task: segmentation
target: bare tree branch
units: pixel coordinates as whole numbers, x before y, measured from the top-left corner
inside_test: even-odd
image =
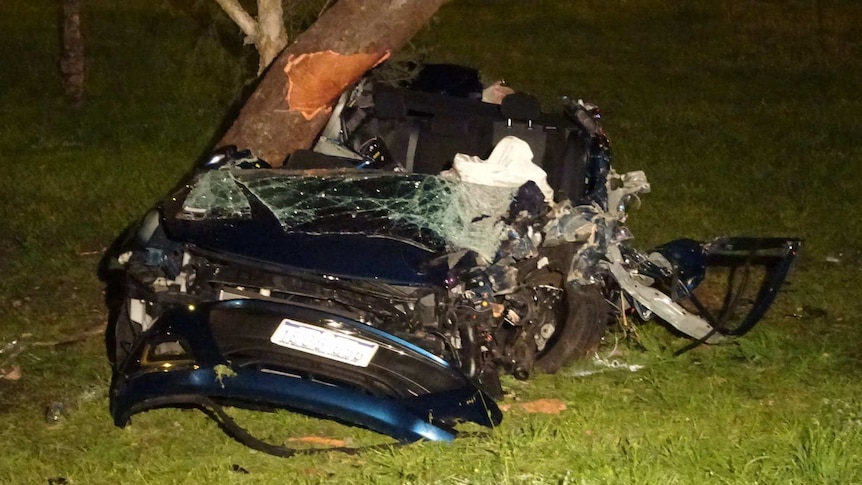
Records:
[[[237,0],[215,0],[235,23],[239,26],[242,31],[247,37],[246,42],[249,43],[257,44],[258,40],[258,24],[243,8]]]

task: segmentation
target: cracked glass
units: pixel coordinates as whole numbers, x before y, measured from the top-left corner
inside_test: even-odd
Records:
[[[199,175],[183,204],[183,210],[191,215],[206,219],[233,219],[251,217],[251,208],[249,202],[239,185],[235,181],[232,171],[228,170],[210,170]]]
[[[457,248],[470,249],[489,260],[493,259],[505,231],[505,225],[500,219],[507,213],[516,189],[478,185],[445,179],[439,176],[385,172],[331,172],[311,175],[279,170],[232,170],[207,171],[197,180],[184,204],[185,209],[204,219],[231,217],[251,217],[250,200],[256,200],[277,219],[286,232],[310,234],[362,234],[406,240],[437,251],[449,251]]]

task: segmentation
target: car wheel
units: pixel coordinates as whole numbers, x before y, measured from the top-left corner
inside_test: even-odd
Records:
[[[609,314],[608,304],[599,290],[593,287],[574,288],[570,287],[566,291],[566,309],[564,317],[559,320],[563,325],[558,325],[544,350],[538,354],[534,366],[545,373],[554,373],[569,361],[583,358],[595,351],[606,332]]]

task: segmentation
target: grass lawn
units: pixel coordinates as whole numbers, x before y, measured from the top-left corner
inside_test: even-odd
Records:
[[[0,181],[0,367],[20,369],[20,380],[0,379],[0,483],[143,484],[188,483],[654,484],[659,483],[862,483],[862,372],[859,282],[862,275],[862,143],[862,4],[847,0],[680,1],[452,0],[410,47],[434,60],[478,66],[487,80],[504,79],[516,89],[536,94],[549,109],[565,94],[601,105],[619,171],[645,170],[654,188],[628,222],[641,248],[679,237],[706,239],[723,235],[800,236],[806,241],[788,285],[763,323],[736,343],[671,355],[686,343],[655,322],[639,327],[640,343],[611,334],[600,353],[643,368],[636,372],[583,363],[526,382],[504,381],[511,393],[503,424],[487,436],[380,449],[353,455],[330,453],[281,459],[250,451],[223,434],[203,413],[193,410],[158,410],[137,415],[125,430],[114,427],[108,412],[109,368],[100,335],[57,346],[53,343],[97,332],[107,319],[96,269],[101,251],[135,218],[166,193],[208,148],[251,80],[257,61],[234,26],[208,1],[85,0],[83,24],[88,60],[86,105],[76,112],[64,104],[58,68],[58,3],[7,0],[0,21],[0,149],[3,171]],[[274,440],[313,436],[358,445],[387,442],[373,433],[293,414],[237,412],[238,420]],[[540,399],[559,399],[567,408],[558,414],[528,413],[521,404]],[[60,412],[58,422],[45,421],[48,407]]]

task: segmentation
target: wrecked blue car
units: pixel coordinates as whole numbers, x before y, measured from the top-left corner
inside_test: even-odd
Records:
[[[109,295],[115,295],[108,341],[114,371],[110,409],[116,424],[124,427],[135,413],[163,406],[202,406],[241,442],[266,452],[288,455],[294,452],[247,435],[221,408],[225,406],[293,410],[372,429],[402,441],[454,439],[459,421],[494,427],[503,417],[494,401],[502,397],[501,374],[527,379],[535,372],[554,372],[570,361],[590,355],[620,316],[659,320],[697,344],[716,343],[746,333],[763,317],[782,285],[801,242],[792,238],[725,238],[704,242],[680,239],[645,252],[632,247],[625,212],[650,187],[643,172],[617,173],[611,165],[611,151],[596,106],[565,99],[560,114],[543,113],[536,99],[520,92],[506,95],[500,104],[485,102],[477,80],[456,90],[421,81],[408,88],[364,81],[344,94],[313,150],[296,151],[277,169],[243,151],[222,149],[131,228],[113,253]]]

